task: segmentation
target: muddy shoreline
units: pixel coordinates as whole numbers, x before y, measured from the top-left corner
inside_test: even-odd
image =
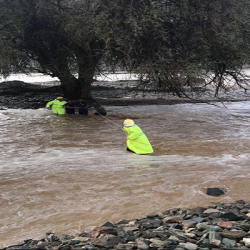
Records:
[[[136,82],[134,81],[118,81],[116,82],[95,82],[92,87],[92,97],[105,106],[118,106],[141,105],[170,105],[186,103],[202,103],[223,102],[250,101],[250,92],[242,89],[235,88],[219,91],[219,97],[214,97],[214,89],[204,89],[200,88],[196,92],[188,93],[190,98],[180,98],[170,93],[159,92],[152,90],[139,90],[135,88]],[[36,109],[45,107],[46,103],[51,100],[55,99],[55,97],[62,95],[62,89],[58,82],[48,83],[38,83],[34,84],[17,81],[0,82],[0,109]]]
[[[247,250],[250,246],[250,203],[240,200],[233,203],[214,203],[207,207],[199,207],[191,209],[183,210],[179,208],[170,209],[159,214],[152,214],[140,219],[127,220],[123,220],[117,223],[107,221],[106,223],[100,226],[87,229],[79,235],[56,235],[51,232],[47,232],[45,238],[38,240],[28,239],[22,244],[10,246],[2,249],[7,250],[27,250],[31,249],[42,250],[103,250],[107,249],[128,250],[208,250],[212,249],[233,250]]]

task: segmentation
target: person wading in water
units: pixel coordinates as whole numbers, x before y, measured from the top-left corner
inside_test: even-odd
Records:
[[[64,101],[63,97],[57,97],[56,99],[51,101],[46,104],[46,108],[49,109],[51,108],[54,114],[63,115],[66,113],[65,106],[67,103],[68,102]]]
[[[147,137],[143,132],[140,127],[135,124],[133,120],[129,119],[125,119],[123,125],[124,125],[123,130],[126,132],[127,136],[127,142],[126,140],[127,147],[127,151],[129,151],[138,154],[149,154],[154,152],[154,151]]]

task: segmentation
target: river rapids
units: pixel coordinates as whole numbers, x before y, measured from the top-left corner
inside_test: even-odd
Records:
[[[241,199],[249,200],[250,180],[250,102],[228,102],[224,107],[220,102],[215,105],[199,104],[160,105],[121,107],[107,106],[108,116],[104,117],[91,114],[87,116],[70,115],[56,116],[46,109],[30,110],[9,109],[0,111],[0,148],[1,152],[0,165],[0,248],[27,239],[41,239],[46,232],[75,234],[82,233],[86,227],[99,226],[108,221],[118,222],[119,220],[137,218],[153,213],[158,213],[171,208],[179,207],[183,208],[207,205],[214,201],[229,202]],[[136,155],[126,151],[126,138],[121,126],[125,118],[131,118],[142,128],[154,147],[155,153],[151,155]],[[227,193],[219,197],[212,197],[205,194],[208,187],[219,187],[227,189]]]

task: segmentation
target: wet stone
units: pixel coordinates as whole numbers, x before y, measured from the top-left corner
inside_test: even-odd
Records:
[[[190,238],[195,238],[197,236],[193,233],[185,233],[186,236]]]
[[[218,212],[221,212],[217,209],[210,208],[206,210],[205,209],[204,214],[220,213]]]
[[[136,240],[137,248],[140,249],[145,250],[149,249],[149,246],[144,239],[138,239]]]
[[[195,222],[200,223],[204,221],[205,219],[202,217],[194,217],[193,216],[192,221],[197,221]]]
[[[94,239],[91,241],[92,244],[97,246],[111,248],[109,247],[114,247],[114,246],[119,244],[120,242],[121,244],[121,238],[113,235],[103,234],[98,237],[100,238]]]
[[[226,189],[222,188],[208,188],[206,192],[208,196],[209,195],[212,196],[217,196],[215,197],[223,195],[228,191]]]
[[[242,216],[232,211],[227,211],[220,215],[220,218],[225,218],[231,220],[238,220],[242,218]]]
[[[184,244],[184,247],[189,250],[195,250],[199,247],[197,245],[189,242],[188,242]]]
[[[250,238],[243,238],[243,243],[244,241],[245,246],[250,247]]]
[[[169,231],[170,234],[178,238],[179,239],[184,240],[182,239],[187,239],[187,237],[183,231],[172,228],[170,228]]]
[[[222,243],[223,244],[224,244],[226,248],[233,247],[236,245],[236,241],[231,239],[225,238],[223,238]]]
[[[154,247],[158,248],[163,247],[167,247],[171,244],[170,243],[169,241],[164,241],[157,239],[150,239],[151,244],[149,246],[154,248]]]
[[[119,243],[116,247],[115,245],[115,249],[120,250],[131,250],[136,248],[136,245],[134,244],[123,244]]]
[[[249,235],[249,234],[243,231],[229,231],[227,232],[219,232],[219,234],[223,237],[231,239],[239,239],[244,237],[248,235]]]
[[[219,246],[221,243],[222,238],[221,238],[220,234],[215,231],[210,231],[209,234],[209,243],[211,244],[215,244],[213,245]]]
[[[76,240],[72,239],[74,240],[70,240],[68,244],[71,245],[75,245],[80,243],[82,241]]]
[[[204,222],[206,223],[198,223],[196,226],[197,229],[201,230],[214,231],[219,231],[217,232],[223,231],[221,227],[212,225],[209,225],[208,222]]]
[[[225,222],[221,221],[223,222],[218,222],[217,225],[223,228],[232,228],[233,224],[232,222]]]
[[[250,223],[247,223],[243,222],[241,223],[236,223],[237,227],[238,227],[244,230],[245,231],[250,231]]]
[[[115,224],[114,224],[110,222],[108,222],[104,223],[101,227],[111,227],[115,228]]]
[[[161,227],[162,221],[158,219],[154,220],[150,219],[145,219],[140,221],[140,226],[147,229],[154,228],[158,228],[160,225]]]
[[[72,250],[71,246],[67,245],[63,245],[65,246],[61,246],[57,249],[60,250]]]
[[[192,228],[195,227],[198,222],[194,220],[186,220],[182,221],[183,228],[186,229]]]
[[[165,217],[163,220],[164,223],[172,223],[179,222],[183,221],[183,217],[181,216],[167,216],[169,217]]]

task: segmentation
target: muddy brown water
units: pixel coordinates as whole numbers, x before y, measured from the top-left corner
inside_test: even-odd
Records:
[[[41,239],[49,231],[58,234],[77,234],[92,226],[99,226],[107,221],[118,222],[123,219],[139,218],[152,213],[159,213],[171,208],[179,207],[184,208],[209,205],[212,201],[230,202],[241,199],[249,200],[250,180],[250,102],[239,102],[235,103],[227,103],[227,108],[203,104],[184,104],[169,106],[157,106],[107,107],[108,114],[106,118],[94,115],[84,116],[56,116],[43,109],[35,110],[0,110],[1,155],[0,162],[0,247],[16,244],[26,239]],[[135,155],[125,151],[125,135],[122,129],[122,123],[124,118],[132,118],[145,132],[155,149],[155,153],[151,155]],[[206,196],[205,191],[209,187],[222,187],[228,190],[226,195],[219,197]]]

